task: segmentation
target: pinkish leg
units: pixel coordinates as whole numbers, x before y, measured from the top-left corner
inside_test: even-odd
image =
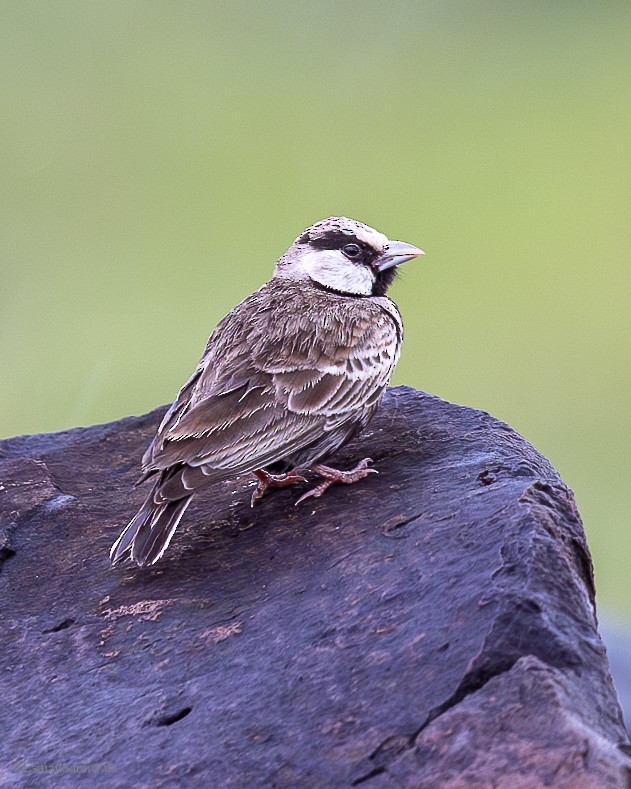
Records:
[[[365,458],[357,464],[355,468],[349,471],[342,471],[320,464],[312,466],[310,470],[323,478],[323,482],[301,496],[295,503],[297,505],[308,498],[313,497],[319,498],[332,484],[352,484],[364,478],[372,473],[379,473],[376,469],[367,467],[373,462],[371,458]]]
[[[253,472],[258,481],[257,489],[252,493],[251,504],[252,507],[262,498],[267,490],[271,488],[282,488],[308,481],[294,471],[279,475],[270,474],[261,469]]]

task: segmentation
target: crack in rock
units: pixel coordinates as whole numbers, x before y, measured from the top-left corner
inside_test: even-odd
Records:
[[[430,710],[423,723],[409,736],[388,737],[367,757],[375,765],[372,770],[356,779],[352,785],[359,785],[387,771],[389,765],[405,751],[413,747],[415,742],[424,729],[433,721],[462,702],[467,697],[483,688],[490,680],[510,671],[518,660],[529,655],[537,658],[547,665],[557,669],[577,668],[580,664],[579,658],[562,636],[543,624],[543,611],[535,600],[524,598],[516,601],[499,612],[479,653],[455,690],[444,702]]]
[[[359,785],[371,779],[388,771],[388,766],[398,758],[403,752],[412,748],[423,730],[439,717],[462,702],[467,697],[483,688],[490,680],[511,670],[521,655],[504,665],[498,665],[492,670],[475,669],[466,674],[454,692],[442,703],[431,710],[422,723],[412,734],[405,736],[388,737],[369,755],[369,760],[375,763],[375,767],[369,772],[359,777],[352,782],[353,786]]]

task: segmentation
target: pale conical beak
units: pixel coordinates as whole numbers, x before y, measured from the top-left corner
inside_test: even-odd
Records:
[[[376,260],[376,267],[378,271],[383,271],[420,256],[424,254],[423,250],[405,242],[395,241],[389,241],[382,255]]]

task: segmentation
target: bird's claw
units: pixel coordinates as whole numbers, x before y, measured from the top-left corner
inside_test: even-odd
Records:
[[[371,458],[365,458],[357,464],[355,468],[349,471],[342,471],[318,464],[310,469],[323,478],[323,482],[318,485],[298,498],[294,505],[297,506],[305,500],[312,497],[319,498],[328,488],[334,484],[352,484],[364,478],[372,473],[378,474],[378,470],[368,467],[373,462]]]
[[[268,489],[273,488],[281,488],[290,486],[304,482],[308,482],[306,478],[294,472],[289,472],[285,474],[276,475],[270,474],[262,470],[257,470],[253,472],[258,480],[257,486],[251,497],[251,507],[254,507],[257,502],[262,499]]]

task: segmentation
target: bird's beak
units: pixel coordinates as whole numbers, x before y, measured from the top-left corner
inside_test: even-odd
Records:
[[[383,271],[415,258],[424,254],[422,250],[412,245],[398,241],[389,241],[382,255],[376,260],[376,267],[379,272]]]

